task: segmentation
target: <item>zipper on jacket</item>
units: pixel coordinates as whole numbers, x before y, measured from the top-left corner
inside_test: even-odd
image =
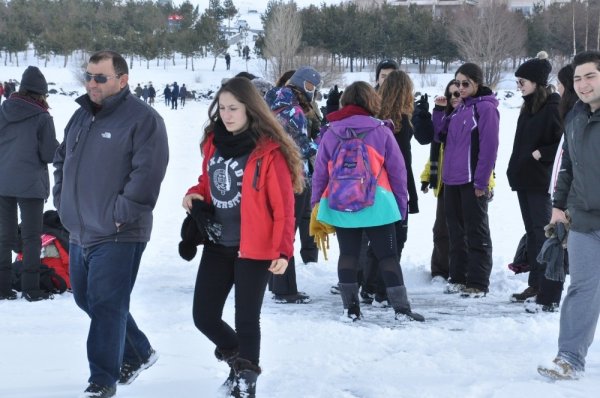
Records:
[[[257,162],[252,184],[253,188],[257,191],[259,190],[258,185],[259,178],[260,174],[260,170],[262,162],[262,158],[258,158],[260,159],[257,159]]]
[[[80,239],[83,246],[84,225],[84,221],[80,211],[78,189],[78,178],[80,169],[80,165],[82,156],[77,157],[76,172],[74,180],[74,189],[75,201],[77,213],[80,223]],[[75,143],[72,149],[72,153],[77,146],[82,132],[83,132],[83,128],[79,130],[79,131],[76,137]],[[95,116],[92,116],[91,122],[89,124],[87,128],[87,134],[91,129],[92,125],[95,120]]]

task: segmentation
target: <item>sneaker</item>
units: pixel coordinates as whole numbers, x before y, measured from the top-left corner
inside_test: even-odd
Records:
[[[158,358],[158,354],[154,349],[150,348],[150,354],[148,358],[143,362],[134,364],[124,361],[121,367],[119,379],[118,384],[124,385],[128,385],[132,383],[139,375],[143,371],[147,369],[152,366],[156,362]]]
[[[330,293],[332,294],[339,295],[340,293],[339,286],[337,285],[332,285],[330,288]]]
[[[537,296],[538,291],[539,290],[535,287],[528,286],[523,292],[519,293],[512,294],[510,300],[511,302],[522,303],[526,301],[528,299]]]
[[[488,291],[480,289],[476,288],[469,288],[465,287],[459,295],[463,298],[478,298],[485,297]]]
[[[311,302],[312,300],[305,292],[299,292],[295,294],[285,295],[280,295],[274,294],[273,298],[276,303],[283,304],[306,304]]]
[[[374,293],[370,293],[366,291],[363,289],[361,289],[360,294],[361,299],[361,303],[368,304],[372,304],[375,298],[375,294]]]
[[[17,298],[17,292],[11,289],[8,292],[4,292],[0,293],[0,300],[16,300]]]
[[[371,304],[373,307],[382,308],[386,308],[390,307],[388,302],[387,297],[383,296],[384,295],[375,294]]]
[[[105,386],[99,385],[93,382],[91,382],[88,386],[84,392],[79,398],[107,398],[112,397],[116,395],[116,385],[109,386]]]
[[[551,365],[547,366],[538,366],[538,373],[543,376],[547,377],[553,380],[577,380],[582,376],[582,372],[576,370],[570,363],[565,360],[561,358],[557,357],[553,361]]]
[[[455,294],[460,293],[467,287],[463,284],[459,283],[454,283],[448,282],[450,283],[447,283],[445,288],[444,291],[445,294]]]
[[[34,291],[23,292],[21,296],[30,302],[34,302],[51,299],[50,300],[54,299],[54,295],[51,293],[47,292],[43,290],[32,290]]]
[[[533,313],[531,314],[542,312],[550,312],[548,313],[558,312],[559,307],[559,303],[552,303],[548,305],[544,305],[536,303],[536,297],[531,297],[524,301],[525,311],[528,313]]]
[[[395,320],[403,322],[410,321],[424,322],[426,320],[425,319],[421,314],[415,313],[410,310],[406,311],[396,311],[395,316]]]

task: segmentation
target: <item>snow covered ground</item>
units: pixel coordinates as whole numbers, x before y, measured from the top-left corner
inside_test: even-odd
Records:
[[[600,343],[590,347],[586,378],[576,382],[549,383],[536,373],[537,364],[550,361],[556,352],[559,314],[525,314],[522,305],[508,303],[509,294],[525,289],[527,275],[515,275],[507,268],[523,230],[516,194],[510,191],[505,175],[520,105],[520,96],[504,99],[507,90],[513,90],[514,78],[510,74],[500,92],[501,143],[497,166],[497,186],[490,210],[494,263],[489,296],[482,299],[462,299],[442,294],[443,284],[430,282],[429,271],[435,203],[432,194],[420,194],[420,214],[412,215],[402,265],[413,308],[427,317],[427,322],[394,325],[392,310],[364,308],[365,320],[354,324],[340,322],[341,299],[329,293],[329,287],[336,282],[337,241],[333,238],[328,261],[297,267],[298,285],[315,300],[309,305],[275,305],[267,292],[262,317],[263,336],[261,364],[264,370],[257,386],[260,398],[498,397],[592,397],[600,390]],[[160,355],[159,361],[130,386],[118,387],[119,398],[213,397],[229,371],[213,358],[213,345],[194,328],[191,313],[193,287],[200,254],[191,262],[182,261],[177,252],[180,226],[185,214],[179,203],[187,188],[196,182],[201,164],[198,147],[209,103],[189,101],[184,109],[170,110],[158,97],[156,107],[165,120],[169,134],[170,162],[155,213],[154,235],[145,252],[130,309]],[[50,301],[32,303],[22,300],[0,303],[0,398],[74,398],[85,388],[88,372],[85,349],[88,319],[76,306],[69,292]],[[192,89],[217,88],[222,78],[232,76],[246,67],[233,51],[232,69],[228,73],[221,59],[212,73],[212,59],[196,60],[196,71],[185,70],[183,59],[165,68],[136,63],[130,74],[131,86],[152,81],[158,90],[175,81]],[[45,68],[31,54],[19,67],[1,67],[0,79],[19,78],[28,63],[40,66],[54,87],[85,92],[74,78],[75,67],[61,68],[62,59]],[[49,99],[59,138],[76,105],[72,97],[52,94]],[[430,86],[422,87],[420,76],[412,74],[416,89],[431,95],[440,94],[450,75],[439,75]],[[413,166],[417,179],[430,149],[413,143]],[[345,75],[346,84],[356,80],[373,80],[372,71]],[[233,322],[233,302],[228,300],[224,319]],[[249,63],[250,72],[259,73],[263,62]]]

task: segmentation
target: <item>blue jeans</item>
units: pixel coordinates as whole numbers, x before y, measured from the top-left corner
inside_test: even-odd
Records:
[[[117,382],[123,360],[131,363],[142,362],[148,358],[151,348],[149,341],[139,329],[129,311],[130,295],[134,285],[140,262],[146,243],[132,243],[108,242],[85,248],[73,243],[70,244],[70,275],[73,294],[77,305],[89,315],[91,320],[87,343],[87,352],[91,375],[88,382],[111,386]]]
[[[584,233],[571,230],[568,237],[568,248],[570,275],[570,285],[561,310],[559,338],[558,342],[559,348],[558,356],[571,364],[576,370],[583,371],[585,367],[585,359],[589,348],[593,341],[600,313],[600,263],[598,259],[598,254],[600,250],[600,230]]]

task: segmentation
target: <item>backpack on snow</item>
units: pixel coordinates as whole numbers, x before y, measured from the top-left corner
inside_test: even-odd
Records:
[[[346,128],[350,133],[350,137],[342,137],[336,134],[339,144],[332,156],[332,167],[328,187],[328,204],[330,209],[346,212],[357,212],[374,204],[378,175],[374,177],[369,161],[368,150],[364,142],[364,138],[372,129],[359,133],[350,128]]]

